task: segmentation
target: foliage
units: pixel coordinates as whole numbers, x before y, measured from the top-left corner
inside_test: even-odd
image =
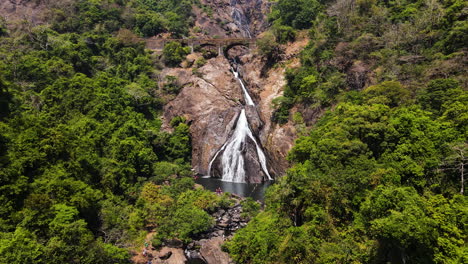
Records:
[[[185,57],[189,52],[186,48],[182,47],[182,45],[178,42],[169,42],[164,46],[163,53],[164,60],[166,65],[174,67],[180,64]]]
[[[424,263],[466,263],[466,197],[460,194],[461,172],[466,146],[466,122],[460,123],[459,117],[448,114],[453,108],[466,103],[466,91],[459,88],[459,83],[451,79],[434,79],[416,94],[411,93],[408,88],[395,81],[383,82],[342,98],[332,111],[328,111],[307,134],[297,140],[288,157],[293,164],[286,175],[267,191],[265,210],[253,218],[245,228],[237,232],[231,241],[227,243],[227,249],[236,262],[243,263],[397,263],[405,262]],[[298,72],[305,75],[296,87],[300,89],[317,85],[316,74]]]
[[[275,37],[271,32],[266,32],[261,38],[257,40],[257,44],[258,50],[260,55],[266,58],[268,62],[272,63],[278,60],[280,55],[282,54],[282,51],[278,43],[276,42]]]
[[[276,109],[281,117],[274,120],[286,124],[286,111],[294,105],[316,108],[328,107],[338,102],[344,93],[354,90],[362,90],[389,81],[397,81],[408,88],[408,95],[412,95],[434,79],[448,79],[445,87],[440,83],[432,89],[458,91],[452,81],[466,85],[466,79],[462,70],[464,66],[462,56],[467,55],[462,43],[466,42],[464,11],[466,4],[462,1],[388,1],[365,0],[352,2],[346,1],[319,1],[314,3],[300,0],[282,0],[275,5],[270,16],[273,21],[272,28],[276,35],[278,41],[285,41],[283,36],[289,32],[288,27],[309,29],[310,41],[300,55],[301,65],[288,71],[284,96],[292,103],[278,105]],[[300,20],[306,16],[300,15],[307,10],[310,10],[309,20]],[[428,100],[432,100],[429,95],[421,95]],[[426,110],[430,103],[422,102]]]
[[[199,232],[209,227],[212,219],[207,212],[221,205],[219,199],[206,191],[195,191],[190,169],[191,147],[188,125],[182,117],[170,123],[173,132],[160,131],[163,99],[156,94],[157,85],[154,79],[154,60],[146,51],[135,33],[147,36],[163,32],[171,32],[176,35],[184,34],[190,23],[190,1],[98,1],[81,0],[77,1],[57,1],[51,3],[46,25],[36,26],[12,27],[11,32],[4,31],[3,19],[0,28],[0,202],[0,263],[129,263],[130,250],[145,237],[148,229],[155,228],[163,240],[176,237],[188,241]],[[188,195],[200,203],[182,206],[175,202]],[[181,228],[169,232],[169,225],[176,222]],[[175,49],[177,57],[186,51]],[[180,88],[173,79],[174,92]]]
[[[272,30],[277,42],[281,44],[284,44],[291,41],[294,41],[296,37],[296,31],[292,27],[280,24],[280,23],[276,20],[272,27]]]
[[[463,193],[463,171],[465,162],[468,103],[464,59],[466,55],[466,1],[384,1],[364,0],[354,1],[279,0],[269,16],[274,26],[258,42],[260,51],[269,61],[277,60],[281,52],[278,45],[293,40],[297,29],[307,29],[311,40],[300,56],[300,67],[287,70],[284,96],[275,100],[274,120],[283,124],[289,120],[289,109],[298,104],[305,108],[330,108],[309,133],[300,137],[288,156],[293,168],[268,190],[265,211],[258,212],[258,203],[244,201],[244,217],[253,217],[249,225],[237,233],[226,247],[236,262],[244,263],[466,263],[467,200]],[[80,0],[76,1],[49,1],[44,25],[19,24],[13,27],[0,20],[0,263],[129,263],[129,249],[143,239],[148,229],[155,230],[154,245],[160,245],[174,238],[187,242],[213,225],[209,212],[232,203],[228,198],[195,188],[190,169],[191,145],[187,121],[179,117],[170,122],[172,132],[161,131],[160,113],[164,100],[157,95],[153,63],[158,61],[147,53],[136,35],[147,37],[163,33],[178,37],[185,36],[193,22],[191,10],[192,1],[164,0],[125,0],[107,1]],[[163,58],[168,65],[177,66],[188,52],[180,43],[167,43]],[[165,88],[168,93],[178,93],[177,80],[169,77]],[[295,122],[304,123],[299,114],[294,114]]]
[[[271,19],[280,20],[282,24],[293,27],[297,29],[304,29],[310,27],[312,23],[319,11],[321,7],[320,3],[315,0],[279,0],[273,11],[271,15]]]
[[[176,1],[172,0],[156,1],[131,0],[121,1],[102,1],[81,0],[77,1],[59,1],[52,3],[52,7],[49,14],[53,29],[61,33],[68,32],[77,32],[82,33],[94,30],[109,32],[116,31],[121,27],[133,30],[138,34],[144,37],[149,37],[157,35],[161,33],[170,33],[175,37],[180,37],[188,33],[188,28],[192,25],[191,10],[191,1]]]

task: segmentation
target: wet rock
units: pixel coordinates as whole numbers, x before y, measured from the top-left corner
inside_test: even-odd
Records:
[[[270,69],[264,74],[262,74],[262,68],[265,63],[262,58],[252,54],[248,54],[239,58],[242,62],[242,67],[243,77],[248,85],[252,96],[257,103],[257,108],[260,118],[264,123],[257,135],[267,155],[267,164],[272,175],[282,175],[288,166],[286,158],[287,154],[293,145],[296,138],[295,126],[291,123],[280,125],[271,122],[274,111],[272,104],[272,100],[283,94],[283,87],[287,84],[284,75],[285,68],[280,67]],[[308,43],[301,40],[301,46],[296,47],[292,44],[293,47],[286,49],[288,56],[295,53]],[[289,67],[295,67],[294,63],[290,63]]]
[[[225,222],[223,222],[216,225],[223,228],[225,228],[229,226],[229,224]]]
[[[186,251],[186,255],[189,262],[187,263],[197,263],[201,264],[206,263],[206,262],[198,251],[193,250],[191,251]]]
[[[252,183],[260,183],[269,179],[263,170],[260,162],[259,161],[259,156],[257,150],[257,146],[253,140],[249,137],[246,137],[244,142],[241,146],[241,150],[243,159],[243,168],[245,172],[245,181]],[[212,177],[221,177],[223,169],[222,158],[224,153],[227,149],[220,151],[218,155],[212,165]],[[224,215],[222,221],[224,223],[228,221],[224,219],[229,216]]]
[[[246,181],[252,183],[260,183],[268,180],[268,178],[263,170],[263,169],[259,161],[257,150],[257,148],[253,140],[249,139],[248,140],[249,144],[247,144],[244,157],[245,161]]]
[[[254,106],[245,106],[246,115],[249,122],[249,125],[254,135],[258,135],[259,134],[262,127],[263,127],[263,123],[262,120],[261,120],[256,107]]]

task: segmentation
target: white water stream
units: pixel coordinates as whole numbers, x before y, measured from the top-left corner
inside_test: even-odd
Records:
[[[243,12],[238,8],[235,6],[238,4],[237,0],[231,0],[230,4],[232,8],[232,11],[231,16],[234,20],[235,24],[241,29],[242,29],[244,37],[251,38],[251,34],[249,26],[249,22],[247,18]]]
[[[255,105],[248,92],[241,78],[239,78],[239,73],[232,68],[231,69],[236,79],[240,84],[242,88],[244,96],[245,102],[246,100],[246,105],[250,105],[253,106]]]
[[[244,107],[238,117],[235,129],[232,135],[216,153],[211,161],[210,160],[208,174],[210,177],[213,163],[222,151],[222,155],[221,159],[223,171],[222,177],[222,181],[235,182],[246,182],[243,152],[244,153],[247,146],[247,141],[249,138],[254,142],[259,162],[264,173],[265,173],[269,180],[273,180],[269,173],[266,162],[266,157],[260,146],[249,127],[248,121]],[[243,92],[245,101],[247,105],[253,106],[255,105],[237,71],[232,68],[232,72],[241,85]]]

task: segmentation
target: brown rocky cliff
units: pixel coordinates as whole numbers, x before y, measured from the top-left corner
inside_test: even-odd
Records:
[[[192,149],[192,165],[195,172],[204,175],[208,173],[208,166],[211,159],[228,138],[235,125],[237,117],[242,107],[241,103],[243,96],[239,83],[234,79],[233,74],[229,71],[230,65],[227,59],[223,57],[217,57],[208,60],[206,64],[198,70],[199,76],[192,74],[192,69],[176,68],[163,70],[162,75],[170,75],[177,76],[184,87],[174,100],[165,105],[164,114],[166,125],[174,116],[185,116],[191,123]],[[294,58],[269,70],[265,74],[261,74],[265,61],[252,50],[241,48],[228,53],[236,55],[240,62],[240,71],[249,92],[256,104],[255,108],[247,106],[246,111],[252,131],[256,134],[268,157],[268,165],[275,176],[280,176],[288,166],[286,156],[293,144],[296,137],[296,128],[291,122],[281,126],[270,121],[273,114],[272,100],[282,95],[284,86],[286,82],[284,75],[285,68],[297,66],[298,60],[293,57],[307,44],[307,40],[298,40],[285,50],[285,58]],[[262,180],[253,178],[249,181],[257,182]]]
[[[241,90],[229,69],[228,61],[222,57],[218,57],[209,60],[204,66],[199,69],[201,77],[192,74],[191,69],[174,68],[170,69],[165,69],[162,73],[163,76],[171,75],[179,78],[183,88],[176,98],[167,104],[164,109],[164,118],[167,124],[174,116],[184,116],[191,124],[190,129],[192,140],[192,165],[194,170],[198,173],[203,174],[207,174],[208,164],[211,158],[227,139],[234,125],[238,114],[242,108],[238,98],[242,98]]]
[[[286,159],[287,154],[293,145],[297,135],[296,129],[294,125],[291,121],[283,125],[279,125],[270,121],[274,111],[272,100],[283,95],[283,89],[286,84],[285,75],[285,71],[287,67],[299,67],[299,61],[296,57],[299,53],[308,43],[308,39],[304,36],[300,36],[297,41],[290,43],[284,48],[283,61],[278,62],[277,66],[266,70],[265,74],[262,73],[265,65],[265,60],[254,52],[240,53],[230,52],[236,54],[242,65],[242,76],[254,97],[256,98],[258,111],[260,117],[264,122],[262,129],[259,132],[259,139],[269,155],[271,160],[270,164],[273,166],[277,174],[282,175],[288,166]]]
[[[165,69],[162,73],[162,79],[166,75],[178,76],[184,87],[174,100],[168,103],[164,109],[164,116],[166,126],[174,116],[185,116],[191,125],[192,147],[192,166],[195,172],[203,175],[207,175],[210,161],[229,137],[236,123],[236,119],[243,105],[243,97],[240,85],[229,70],[230,66],[229,61],[223,57],[217,57],[208,60],[206,64],[198,70],[198,74],[192,74],[192,69],[186,68]],[[231,58],[238,58],[240,66],[239,72],[257,106],[253,109],[246,109],[250,127],[264,148],[271,174],[278,176],[282,175],[288,166],[286,156],[293,144],[296,137],[296,128],[291,122],[281,126],[271,122],[273,113],[272,100],[282,95],[284,87],[286,83],[284,75],[285,69],[299,63],[296,56],[307,43],[307,38],[303,37],[294,43],[285,46],[284,60],[275,67],[264,71],[265,62],[263,58],[256,54],[255,50],[240,46],[234,47],[226,53]],[[232,37],[233,32],[227,25],[234,22],[232,16],[233,7],[239,8],[249,20],[249,28],[255,35],[266,29],[266,22],[265,15],[269,9],[267,1],[257,0],[203,0],[202,3],[213,10],[212,16],[208,16],[199,8],[195,8],[196,20],[196,26],[203,30],[197,37],[209,32],[210,36]],[[244,33],[240,30],[233,34],[239,38]],[[254,182],[262,181],[262,177],[249,179]],[[191,60],[200,55],[190,54]],[[183,63],[185,67],[191,64]]]
[[[191,35],[199,37],[214,37],[216,36],[221,38],[228,37],[244,37],[246,33],[245,31],[233,17],[233,12],[236,7],[247,19],[249,29],[253,38],[254,37],[264,31],[268,27],[266,16],[270,8],[270,2],[263,0],[200,0],[202,7],[193,6],[193,12],[195,16],[195,27],[197,30],[192,30]]]
[[[5,18],[8,22],[9,27],[13,26],[21,21],[26,21],[33,25],[43,24],[44,18],[44,12],[48,10],[52,6],[49,0],[0,0],[0,17]]]

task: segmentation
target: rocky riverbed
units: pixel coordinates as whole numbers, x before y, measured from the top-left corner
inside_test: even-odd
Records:
[[[162,248],[157,249],[150,246],[145,252],[145,256],[139,256],[135,263],[147,264],[150,260],[152,264],[181,264],[185,263],[202,264],[228,264],[232,262],[227,253],[222,250],[222,244],[233,236],[234,232],[240,228],[246,226],[249,219],[241,216],[242,212],[241,198],[236,196],[232,196],[234,204],[226,209],[219,208],[218,210],[211,214],[215,221],[215,225],[207,231],[198,235],[191,243],[185,244],[178,240],[165,241]]]

